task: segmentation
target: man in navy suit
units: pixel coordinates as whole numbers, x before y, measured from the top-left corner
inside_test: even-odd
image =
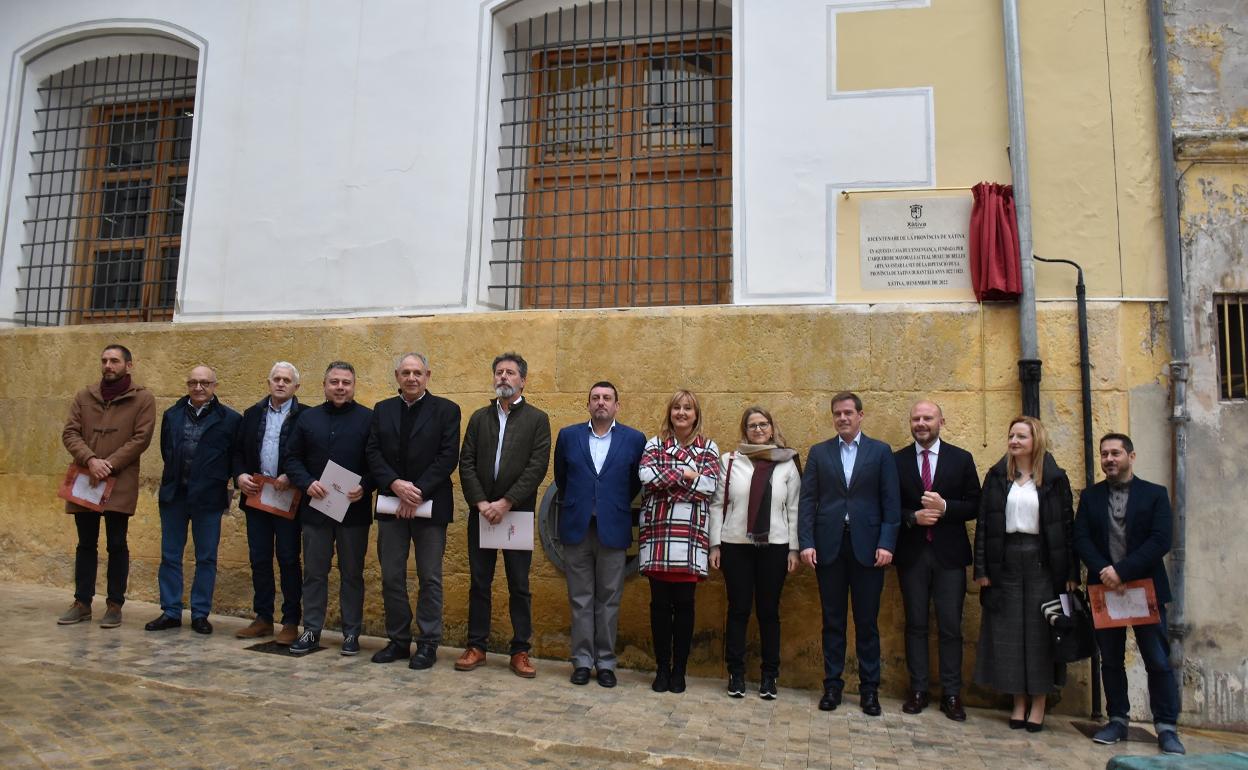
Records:
[[[938,628],[939,671],[942,690],[940,709],[950,720],[963,721],[967,718],[960,696],[962,681],[962,619],[967,580],[966,568],[973,560],[965,523],[976,520],[981,487],[972,454],[940,438],[945,419],[938,403],[920,399],[910,410],[910,429],[914,442],[894,453],[899,478],[903,526],[898,540],[895,559],[905,611],[905,646],[910,678],[910,695],[902,707],[903,713],[920,714],[929,702],[928,622],[930,607],[934,607]]]
[[[844,391],[832,397],[831,408],[838,437],[813,446],[802,480],[798,525],[802,561],[816,570],[823,615],[824,693],[819,703],[820,710],[833,711],[841,702],[846,641],[847,606],[852,595],[860,685],[860,702],[863,712],[873,717],[882,714],[877,694],[880,680],[880,645],[877,620],[886,566],[891,563],[898,536],[900,513],[897,469],[889,445],[861,434],[863,407],[859,395]]]
[[[631,502],[640,488],[638,465],[646,442],[643,433],[615,421],[619,407],[618,390],[609,382],[599,381],[590,388],[588,399],[589,422],[567,426],[558,433],[554,456],[554,478],[562,497],[558,531],[563,547],[571,615],[572,684],[583,685],[589,681],[591,667],[596,669],[597,682],[604,687],[615,687],[617,616],[625,577],[626,551],[632,540]]]
[[[1117,590],[1123,583],[1149,578],[1153,583],[1160,612],[1160,623],[1133,626],[1138,649],[1145,666],[1151,706],[1159,747],[1166,754],[1185,754],[1185,750],[1176,733],[1180,701],[1175,675],[1170,665],[1165,606],[1172,599],[1163,557],[1171,548],[1172,516],[1167,489],[1134,476],[1133,465],[1136,457],[1132,440],[1122,433],[1108,433],[1100,441],[1100,463],[1106,479],[1083,492],[1073,528],[1075,550],[1088,569],[1086,582]],[[1094,742],[1111,745],[1126,739],[1130,708],[1124,659],[1126,628],[1121,627],[1096,630],[1109,722],[1093,736]]]

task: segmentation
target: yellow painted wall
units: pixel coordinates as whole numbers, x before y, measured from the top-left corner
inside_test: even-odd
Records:
[[[596,379],[610,378],[621,388],[622,420],[652,435],[671,391],[686,386],[702,395],[709,436],[731,448],[741,409],[756,402],[771,408],[789,440],[803,451],[832,434],[827,399],[836,389],[855,389],[865,398],[866,432],[899,447],[908,441],[908,405],[919,395],[937,398],[949,418],[945,438],[974,452],[982,472],[1001,455],[1007,420],[1018,412],[1016,315],[1012,307],[990,306],[958,305],[809,308],[701,308],[459,315],[403,319],[180,325],[124,325],[0,331],[0,357],[9,367],[0,384],[0,577],[64,587],[70,601],[74,528],[53,494],[68,458],[58,439],[73,391],[98,377],[98,352],[109,342],[125,343],[136,355],[135,377],[155,391],[161,410],[181,395],[187,370],[200,361],[218,367],[220,399],[239,409],[259,400],[272,360],[289,359],[306,372],[301,397],[318,404],[320,373],[332,358],[353,361],[359,372],[358,398],[369,405],[392,394],[391,356],[415,348],[431,356],[433,391],[458,401],[467,416],[488,399],[490,361],[496,353],[515,348],[531,362],[527,397],[550,413],[554,427],[584,420],[585,389]],[[1165,415],[1130,413],[1131,395],[1158,385],[1165,358],[1157,305],[1108,302],[1091,307],[1096,431],[1124,429]],[[1045,303],[1039,308],[1040,347],[1046,360],[1042,413],[1055,438],[1055,454],[1078,486],[1082,479],[1076,328],[1072,303]],[[783,683],[818,688],[821,678],[819,602],[814,575],[806,569],[791,578],[783,598]],[[143,457],[143,498],[131,528],[131,597],[155,601],[160,532],[154,495],[161,467],[157,448]],[[567,658],[568,614],[564,579],[538,552],[532,579],[537,655]],[[244,519],[233,511],[224,519],[215,609],[246,617],[251,608]],[[447,644],[463,645],[468,584],[463,500],[450,530],[445,573]],[[717,575],[699,589],[693,672],[720,676],[725,601]],[[895,576],[889,573],[881,615],[885,693],[899,697],[907,687],[902,633],[903,617]],[[621,615],[621,659],[624,666],[646,668],[651,662],[645,581],[632,579],[626,589]],[[370,549],[366,615],[367,633],[383,634],[379,571]],[[509,634],[502,572],[496,581],[493,647],[503,649]],[[979,608],[973,596],[967,601],[967,677],[973,661]],[[1065,695],[1069,709],[1086,703],[1084,666]],[[984,694],[971,690],[971,700],[983,703]],[[330,625],[338,622],[331,595]]]
[[[1020,3],[1020,31],[1031,188],[1034,250],[1039,256],[1073,259],[1084,266],[1089,297],[1159,298],[1166,296],[1156,137],[1146,5],[1142,0],[1106,3],[1083,0],[1050,0]],[[837,88],[843,90],[919,87],[934,88],[937,186],[968,188],[981,181],[1011,182],[1001,6],[996,0],[933,0],[929,8],[843,13],[837,16]],[[858,202],[871,196],[863,193],[840,203],[838,223],[838,301],[898,301],[895,292],[858,290]],[[1068,268],[1036,264],[1037,297],[1073,298],[1074,284]],[[948,293],[930,295],[931,299],[959,298]]]

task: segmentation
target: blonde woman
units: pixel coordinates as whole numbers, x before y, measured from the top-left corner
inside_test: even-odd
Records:
[[[974,678],[977,683],[1014,696],[1010,728],[1042,731],[1047,695],[1065,683],[1065,666],[1054,661],[1050,630],[1039,607],[1078,582],[1078,564],[1073,553],[1073,508],[1070,484],[1066,474],[1047,451],[1047,435],[1040,420],[1021,415],[1010,422],[1006,454],[985,476],[975,535],[974,578],[980,587],[983,609]]]
[[[683,389],[670,398],[660,432],[646,443],[639,467],[643,498],[639,535],[639,570],[648,578],[651,591],[651,621],[657,671],[652,690],[682,693],[686,688],[685,676],[694,625],[694,596],[697,583],[707,576],[709,555],[709,502],[715,491],[719,474],[719,454],[716,444],[701,434],[702,416],[695,394]]]
[[[758,405],[746,409],[740,421],[740,442],[736,450],[721,457],[721,477],[710,511],[710,565],[723,571],[728,601],[724,655],[729,674],[728,695],[737,698],[745,697],[745,637],[753,603],[757,614],[761,649],[760,698],[776,699],[780,657],[780,598],[787,574],[793,572],[798,564],[797,521],[801,474],[797,452],[788,447],[770,412]]]

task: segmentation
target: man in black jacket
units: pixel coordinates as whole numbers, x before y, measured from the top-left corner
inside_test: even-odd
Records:
[[[410,657],[409,669],[428,669],[434,664],[443,629],[442,571],[447,527],[453,516],[453,488],[450,477],[458,462],[460,410],[457,404],[427,391],[431,372],[426,355],[410,351],[397,360],[394,373],[400,394],[375,404],[367,448],[368,467],[380,493],[398,499],[395,513],[377,513],[378,529],[377,550],[382,576],[382,586],[388,644],[372,656],[372,662],[385,663],[410,656],[412,611],[407,592],[408,551],[414,548],[419,584],[416,619],[420,630],[416,653]]]
[[[480,517],[497,524],[509,510],[536,511],[537,490],[548,469],[551,440],[548,416],[523,398],[529,365],[518,353],[505,353],[496,357],[491,365],[496,399],[472,414],[463,441],[460,462],[460,477],[469,511],[468,542],[470,573],[470,593],[467,648],[454,665],[458,671],[472,670],[484,664],[490,626],[492,589],[498,550],[479,548]],[[531,678],[537,675],[530,659],[532,628],[529,578],[532,550],[504,550],[504,563],[510,595],[509,610],[514,633],[510,645],[510,669],[518,676]]]
[[[161,451],[164,464],[158,497],[161,525],[161,561],[158,578],[162,615],[146,624],[146,631],[158,631],[181,627],[183,584],[182,564],[189,525],[193,539],[196,565],[190,596],[192,630],[202,634],[211,634],[213,629],[208,619],[215,587],[217,553],[221,528],[221,517],[229,505],[228,485],[232,476],[233,446],[241,416],[216,400],[217,375],[211,367],[199,364],[190,371],[187,382],[188,393],[164,413],[161,426]]]
[[[281,492],[289,488],[289,478],[282,470],[290,433],[300,412],[305,408],[296,397],[300,376],[296,366],[280,360],[272,366],[267,381],[269,394],[243,413],[234,459],[236,483],[241,492],[239,504],[246,517],[249,558],[252,572],[254,621],[247,627],[238,631],[235,637],[246,639],[272,635],[274,628],[275,596],[273,562],[275,555],[280,569],[282,597],[282,628],[275,640],[278,645],[289,645],[296,639],[301,618],[302,578],[300,559],[300,527],[298,518],[289,519],[246,505],[247,496],[260,494],[261,485],[252,479],[256,473],[276,480],[272,485]]]
[[[894,453],[900,488],[902,527],[895,557],[906,617],[905,647],[910,679],[910,694],[902,708],[905,713],[918,714],[929,704],[929,677],[928,630],[929,604],[935,607],[938,630],[939,671],[942,689],[941,710],[950,719],[963,722],[967,717],[961,699],[962,640],[961,626],[966,585],[966,567],[972,563],[972,553],[965,524],[976,519],[981,486],[973,457],[968,452],[939,438],[945,420],[940,406],[929,400],[915,402],[910,413],[910,429],[914,442]]]
[[[341,655],[358,655],[363,619],[364,585],[363,573],[371,515],[371,493],[374,487],[369,473],[365,451],[373,411],[354,401],[355,371],[350,363],[335,360],[326,369],[324,380],[325,403],[302,412],[292,431],[284,467],[292,484],[305,493],[300,505],[304,555],[304,631],[289,648],[291,655],[307,654],[318,647],[327,609],[329,572],[336,545],[340,578],[340,609],[343,637]],[[311,506],[311,501],[325,499],[330,492],[320,480],[330,461],[362,477],[358,486],[344,492],[350,504],[341,523]]]
[[[1131,438],[1122,433],[1108,433],[1100,440],[1100,463],[1106,479],[1083,492],[1073,530],[1075,551],[1087,566],[1087,582],[1118,591],[1125,582],[1151,578],[1160,612],[1160,623],[1133,626],[1138,650],[1147,672],[1147,684],[1159,748],[1166,754],[1186,753],[1177,733],[1180,699],[1175,673],[1170,665],[1165,606],[1172,598],[1163,557],[1170,550],[1172,538],[1172,513],[1167,489],[1134,476],[1133,467],[1136,456]],[[1126,739],[1130,708],[1125,661],[1125,627],[1096,630],[1109,721],[1092,739],[1099,744],[1113,744]]]

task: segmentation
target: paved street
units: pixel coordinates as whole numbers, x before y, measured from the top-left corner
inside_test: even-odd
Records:
[[[622,672],[617,689],[568,684],[569,663],[539,660],[536,680],[521,680],[508,671],[505,658],[492,655],[488,665],[469,674],[453,671],[454,648],[442,648],[436,668],[418,673],[399,663],[380,666],[367,659],[384,641],[366,638],[359,658],[340,657],[337,634],[325,634],[326,649],[301,659],[252,651],[232,634],[245,620],[213,616],[216,634],[204,638],[188,628],[148,634],[141,624],[160,613],[153,605],[129,602],[121,629],[102,630],[94,622],[64,627],[54,624],[69,599],[65,591],[12,584],[0,587],[0,603],[6,607],[6,641],[0,655],[0,767],[213,768],[381,767],[488,768],[763,767],[1102,768],[1113,752],[1155,754],[1155,743],[1129,743],[1112,749],[1093,745],[1064,718],[1050,716],[1043,734],[1007,730],[1004,713],[972,710],[966,724],[949,722],[934,708],[918,716],[902,715],[898,701],[884,700],[885,716],[871,719],[857,710],[855,696],[831,715],[816,710],[816,693],[783,689],[775,702],[726,698],[719,680],[693,680],[684,695],[652,694],[647,672]],[[1191,752],[1248,751],[1248,735],[1186,731],[1183,736]]]

